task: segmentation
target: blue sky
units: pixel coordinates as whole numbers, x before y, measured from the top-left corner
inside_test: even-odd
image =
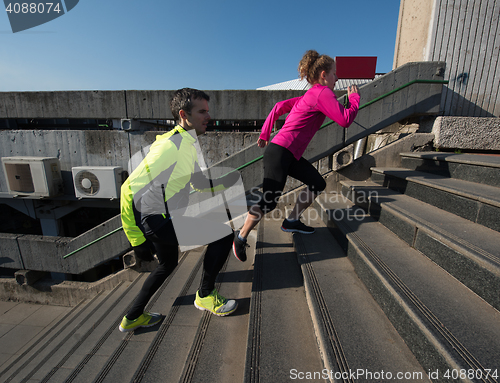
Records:
[[[73,10],[58,18],[47,23],[22,32],[12,33],[5,7],[0,13],[0,91],[175,89],[189,87],[210,90],[235,89],[252,89],[297,78],[297,65],[304,52],[311,48],[331,56],[378,56],[377,72],[384,73],[392,70],[400,1],[396,0],[321,1],[269,0],[203,0],[80,0]]]

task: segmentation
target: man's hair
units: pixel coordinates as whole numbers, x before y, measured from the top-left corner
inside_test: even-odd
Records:
[[[170,106],[172,114],[175,120],[178,121],[180,120],[179,111],[183,110],[190,115],[192,110],[193,104],[192,100],[197,99],[204,99],[209,101],[209,96],[204,92],[196,89],[188,88],[183,88],[175,91],[170,102]]]

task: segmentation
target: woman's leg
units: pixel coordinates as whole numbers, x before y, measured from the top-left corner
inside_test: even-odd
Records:
[[[259,205],[253,205],[249,210],[247,217],[244,224],[239,233],[241,237],[246,238],[247,238],[249,234],[261,220],[264,214],[261,209]]]
[[[265,214],[274,210],[285,186],[289,168],[295,160],[292,153],[287,149],[275,144],[270,143],[266,149],[264,156],[264,170],[263,193],[261,200],[255,205],[250,208],[249,213],[239,234],[241,237],[246,239],[253,228],[258,224]]]
[[[288,220],[293,221],[299,220],[302,214],[314,201],[318,194],[312,192],[307,188],[301,192],[297,198],[296,204],[292,210],[287,218]]]
[[[295,205],[288,217],[289,220],[298,220],[303,212],[313,203],[315,199],[326,187],[326,182],[314,166],[308,161],[302,157],[302,158],[291,166],[289,170],[289,175],[307,185],[309,186],[299,194]]]

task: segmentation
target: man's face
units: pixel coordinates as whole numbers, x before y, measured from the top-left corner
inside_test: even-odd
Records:
[[[193,128],[198,136],[204,134],[206,130],[207,125],[210,120],[208,101],[204,99],[193,99],[193,106],[190,115],[186,113],[185,115],[187,128],[190,130]]]

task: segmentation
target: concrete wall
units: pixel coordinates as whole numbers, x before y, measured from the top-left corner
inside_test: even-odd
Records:
[[[11,130],[9,131],[0,131],[0,157],[26,156],[47,157],[57,157],[60,162],[65,191],[65,195],[74,196],[74,189],[71,168],[78,166],[120,166],[126,170],[131,155],[145,148],[154,142],[156,136],[165,133],[157,131],[136,131],[62,130]],[[206,162],[210,166],[234,154],[257,141],[259,133],[245,133],[209,132],[199,138],[201,148]],[[8,189],[3,169],[0,165],[0,193],[7,193]]]
[[[429,34],[429,27],[433,12],[435,0],[421,0],[417,1],[409,0],[401,0],[396,42],[395,47],[393,69],[410,62],[424,61],[426,56],[426,49],[428,44]]]
[[[1,249],[0,254],[0,266],[12,269],[23,269],[39,271],[47,271],[60,273],[79,274],[96,267],[100,264],[121,255],[129,249],[130,245],[122,230],[116,232],[106,237],[97,243],[87,247],[67,258],[65,256],[78,249],[83,247],[121,227],[121,221],[120,216],[116,216],[87,232],[75,238],[52,236],[20,235],[1,233],[0,237]]]
[[[168,103],[174,90],[141,91],[135,90],[125,90],[121,91],[68,91],[46,92],[0,92],[0,119],[31,118],[119,119],[123,118],[138,119],[173,119]],[[269,91],[247,90],[238,90],[210,91],[205,92],[211,97],[209,105],[212,119],[217,120],[264,120],[276,102],[302,95],[306,91],[288,90]]]
[[[500,57],[500,2],[495,0],[401,0],[400,11],[394,61],[394,69],[410,61],[445,61],[447,69],[445,78],[450,81],[443,93],[442,106],[445,115],[453,116],[500,117],[500,68],[498,64]]]

